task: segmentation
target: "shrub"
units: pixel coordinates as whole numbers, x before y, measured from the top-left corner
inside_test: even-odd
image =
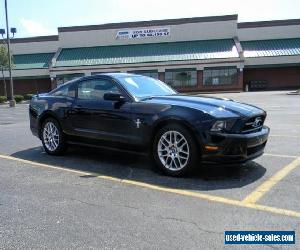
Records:
[[[0,96],[0,103],[3,103],[7,101],[7,98],[4,96]]]
[[[24,94],[24,99],[27,100],[31,100],[31,98],[35,95],[33,94],[26,94],[25,96]]]
[[[14,98],[17,104],[18,103],[19,103],[23,101],[24,99],[25,98],[21,95],[15,95]]]

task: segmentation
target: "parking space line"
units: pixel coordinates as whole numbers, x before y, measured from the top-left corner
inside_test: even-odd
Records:
[[[288,155],[276,154],[268,153],[264,153],[263,156],[271,156],[275,157],[288,158],[297,158],[300,156]]]
[[[281,137],[292,138],[296,138],[300,139],[300,136],[295,135],[291,135],[281,134],[283,135],[279,134],[270,134],[269,137]]]
[[[78,170],[74,170],[48,164],[40,163],[32,161],[5,155],[0,155],[0,159],[8,160],[23,163],[31,166],[40,167],[51,169],[58,170],[80,174],[86,176],[93,175],[97,178],[108,180],[125,184],[138,187],[146,188],[151,190],[155,190],[190,197],[197,198],[203,200],[225,204],[235,206],[246,208],[250,208],[255,210],[267,212],[275,214],[295,217],[300,218],[300,212],[284,209],[277,208],[253,203],[249,203],[242,201],[227,198],[219,196],[210,195],[192,191],[165,187],[157,185],[127,179],[123,179],[115,177],[102,175],[98,175],[97,173],[87,172]],[[300,163],[300,158],[298,158],[298,159]]]
[[[243,203],[248,204],[248,203],[253,204],[263,197],[265,193],[266,193],[279,182],[293,170],[297,167],[300,166],[300,157],[299,157],[293,161],[280,170],[270,178],[264,182],[259,186],[242,201]]]

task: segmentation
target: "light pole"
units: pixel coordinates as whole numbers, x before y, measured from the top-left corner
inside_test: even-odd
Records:
[[[9,101],[9,105],[10,107],[14,107],[15,105],[14,95],[13,86],[12,69],[11,64],[10,44],[9,29],[8,17],[7,4],[7,0],[5,0],[5,8],[6,22],[7,44],[8,62],[9,71],[10,85],[10,90],[8,96]],[[13,37],[15,32],[16,34],[16,30],[15,28],[11,28],[10,32],[13,33]]]

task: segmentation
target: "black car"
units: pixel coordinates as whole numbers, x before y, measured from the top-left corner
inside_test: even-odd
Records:
[[[264,125],[266,112],[254,106],[227,99],[194,96],[179,94],[174,90],[164,83],[156,79],[144,76],[122,73],[112,73],[83,77],[66,83],[47,94],[41,94],[33,97],[29,106],[30,118],[30,126],[32,133],[41,139],[45,150],[48,154],[55,155],[63,153],[69,144],[76,144],[95,147],[103,147],[113,149],[143,153],[151,152],[156,163],[167,175],[178,176],[202,164],[240,164],[262,155],[269,135],[269,128]]]

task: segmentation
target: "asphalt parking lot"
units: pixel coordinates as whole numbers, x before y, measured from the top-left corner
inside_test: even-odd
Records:
[[[153,166],[146,157],[86,148],[72,148],[63,156],[55,157],[47,155],[43,150],[39,140],[30,134],[28,116],[28,104],[19,104],[16,108],[0,107],[0,249],[87,249],[116,249],[261,249],[299,249],[300,221],[300,96],[291,96],[282,91],[268,92],[232,93],[215,95],[234,99],[262,107],[269,113],[265,124],[272,128],[265,155],[240,167],[210,166],[203,166],[192,176],[185,178],[174,178],[163,176],[152,170]],[[296,231],[296,245],[280,245],[240,246],[224,245],[224,230],[281,230]]]

